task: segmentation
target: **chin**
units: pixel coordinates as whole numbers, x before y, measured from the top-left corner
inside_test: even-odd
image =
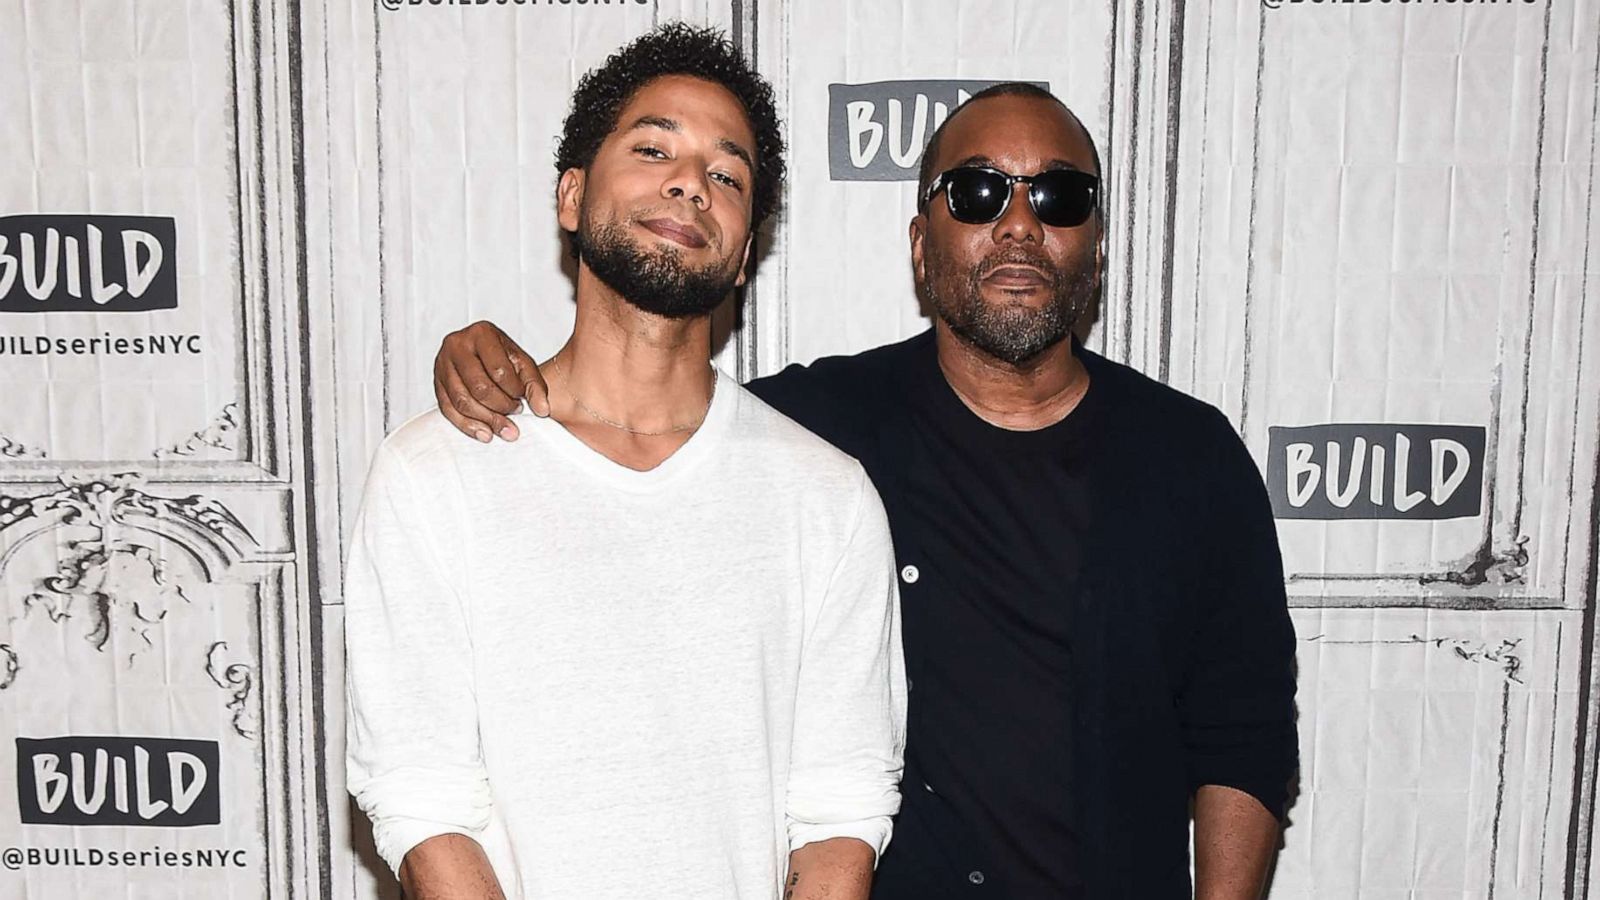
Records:
[[[979,302],[986,313],[991,316],[1016,317],[1030,317],[1047,315],[1055,300],[1047,294],[1042,293],[1038,295],[1026,294],[1015,294],[981,298]]]

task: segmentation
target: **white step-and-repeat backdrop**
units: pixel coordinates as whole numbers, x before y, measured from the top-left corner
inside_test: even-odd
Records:
[[[777,86],[794,177],[738,319],[728,309],[719,361],[744,377],[897,339],[928,326],[911,292],[906,234],[920,144],[959,100],[996,79],[1042,81],[1074,107],[1101,145],[1109,177],[1108,279],[1089,345],[1224,408],[1241,430],[1272,487],[1299,639],[1302,774],[1272,898],[1600,898],[1592,855],[1596,773],[1596,476],[1600,448],[1600,223],[1596,222],[1597,0],[1272,2],[1168,0],[0,0],[0,879],[0,898],[367,898],[391,893],[343,790],[340,564],[368,458],[385,430],[431,404],[430,362],[442,334],[477,318],[494,318],[539,355],[553,351],[569,329],[573,307],[552,205],[554,137],[577,75],[656,22],[677,18],[722,25]]]

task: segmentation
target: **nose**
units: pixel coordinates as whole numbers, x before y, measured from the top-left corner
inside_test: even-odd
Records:
[[[1008,240],[1019,243],[1030,241],[1036,244],[1043,244],[1043,226],[1034,214],[1027,195],[1031,186],[1024,182],[1019,182],[1011,186],[1013,194],[1004,214],[995,223],[992,235],[994,242],[999,243]]]
[[[670,199],[686,199],[698,209],[704,211],[709,207],[711,195],[703,167],[697,161],[686,159],[677,164],[662,185],[663,196]]]

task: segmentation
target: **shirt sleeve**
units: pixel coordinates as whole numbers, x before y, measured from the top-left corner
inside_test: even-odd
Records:
[[[882,400],[877,394],[879,380],[867,377],[859,362],[850,358],[831,357],[818,360],[809,365],[791,364],[779,372],[753,380],[746,387],[759,398],[837,448],[860,460],[865,460],[872,451],[871,442],[880,429]]]
[[[876,491],[863,473],[851,535],[827,583],[826,593],[806,631],[797,695],[794,740],[786,806],[786,818],[791,851],[817,841],[840,837],[859,838],[880,855],[890,841],[892,816],[899,810],[905,735],[906,695],[896,576],[887,519]]]
[[[344,589],[347,662],[347,788],[372,822],[377,852],[396,874],[407,852],[430,837],[454,832],[476,838],[490,822],[491,798],[479,747],[469,631],[462,603],[441,559],[448,558],[448,547],[434,539],[429,517],[446,514],[423,503],[400,456],[386,445],[379,450],[371,470],[351,546]]]
[[[1190,792],[1204,785],[1228,786],[1251,794],[1275,817],[1283,819],[1290,782],[1298,767],[1295,705],[1295,638],[1288,612],[1281,557],[1270,503],[1258,469],[1230,424],[1217,412],[1213,426],[1218,436],[1206,478],[1210,493],[1200,525],[1206,558],[1199,590],[1202,607],[1180,704]]]

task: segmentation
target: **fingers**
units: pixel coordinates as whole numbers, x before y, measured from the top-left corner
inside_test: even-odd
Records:
[[[483,442],[489,442],[493,433],[509,440],[514,440],[518,433],[514,425],[507,417],[478,401],[467,385],[449,362],[441,359],[436,363],[435,390],[441,411],[450,422],[463,432]]]
[[[530,411],[541,417],[547,417],[550,413],[548,394],[548,386],[542,376],[541,372],[530,356],[502,331],[499,335],[500,342],[508,362],[515,371],[520,382],[518,393],[527,401]]]
[[[442,373],[443,368],[446,364],[441,356],[435,360],[435,376],[433,382],[436,400],[441,414],[457,429],[470,437],[485,442],[491,439],[492,435],[484,424],[473,421],[457,411],[452,399],[448,393]]]
[[[480,344],[479,358],[488,375],[499,389],[520,409],[524,397],[528,395],[528,378],[537,380],[541,394],[543,382],[537,367],[529,356],[513,341],[495,328],[491,338]]]
[[[519,434],[516,427],[506,416],[521,410],[523,386],[515,366],[507,357],[499,329],[487,321],[481,321],[446,336],[435,359],[436,393],[443,388],[450,404],[456,407],[456,411],[490,426],[506,440],[515,440]],[[464,386],[471,402],[457,403],[455,384],[449,380],[452,376]],[[486,415],[478,415],[478,406],[488,411]]]
[[[453,369],[476,401],[495,412],[506,416],[521,409],[522,385],[506,355],[503,345],[497,338],[498,330],[485,321],[446,337],[440,353],[449,369]]]

